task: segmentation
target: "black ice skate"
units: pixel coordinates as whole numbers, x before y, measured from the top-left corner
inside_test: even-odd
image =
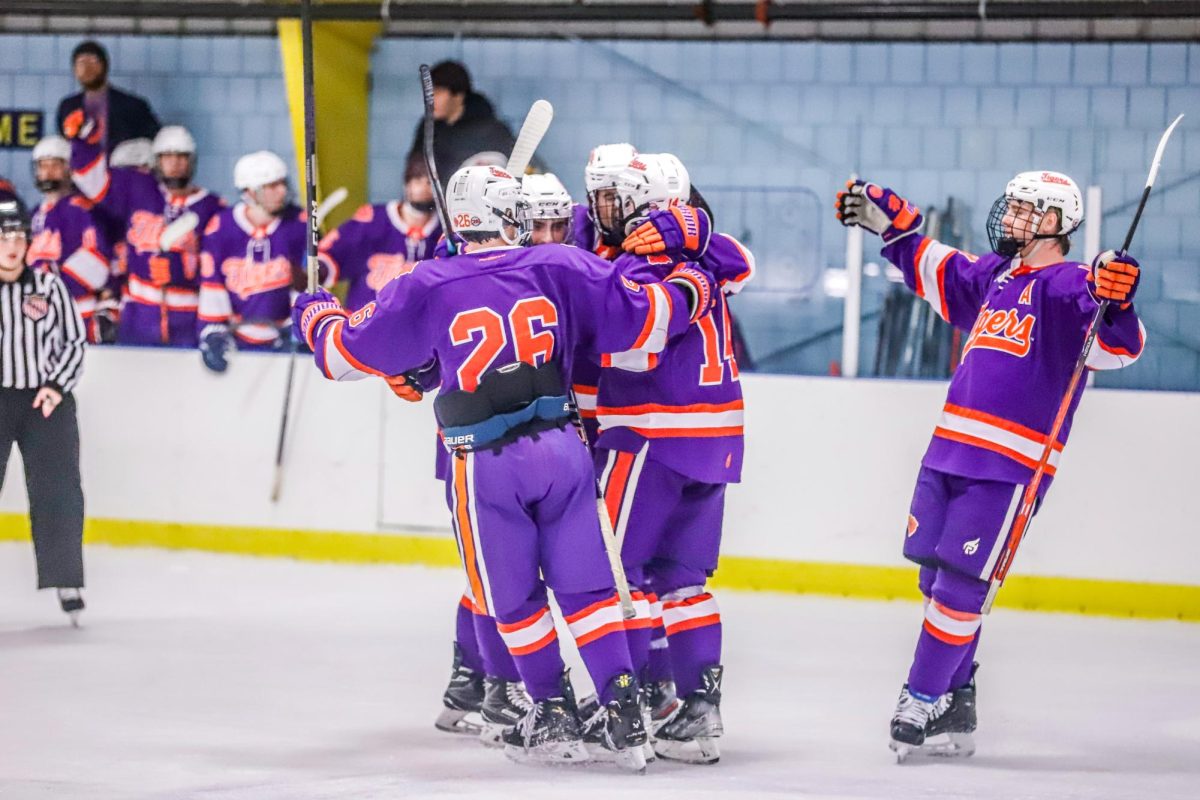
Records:
[[[80,616],[85,607],[85,603],[82,597],[80,589],[76,588],[57,588],[57,594],[62,610],[68,615],[70,622],[73,627],[80,627]]]
[[[532,707],[532,703],[524,689],[523,685],[518,682],[487,676],[484,680],[485,694],[481,710],[483,728],[480,737],[481,743],[488,747],[504,747],[503,735],[505,729],[514,725],[521,721]]]
[[[590,756],[583,740],[573,701],[562,696],[535,702],[521,720],[513,726],[505,729],[503,736],[506,756],[519,763],[536,763],[564,765],[587,762]]]
[[[638,686],[632,675],[623,673],[614,677],[610,683],[613,700],[603,707],[594,696],[586,699],[578,708],[578,715],[583,727],[584,740],[593,761],[614,762],[623,769],[639,773],[644,772],[647,762],[648,740]]]
[[[459,645],[455,642],[451,676],[443,697],[444,707],[435,722],[435,727],[440,730],[451,733],[479,736],[483,729],[483,720],[480,712],[484,699],[484,677],[481,673],[463,665],[463,657]]]
[[[718,665],[706,668],[702,674],[702,687],[685,698],[682,706],[671,720],[660,727],[655,734],[654,749],[658,756],[665,759],[697,764],[709,764],[718,762],[720,754],[717,739],[724,734],[720,711],[721,685],[724,668]]]
[[[674,681],[658,681],[643,685],[643,693],[648,719],[648,732],[652,739],[661,727],[671,721],[678,713],[684,704],[677,696]]]
[[[975,673],[979,664],[974,662],[968,683],[950,693],[950,702],[945,711],[935,719],[930,720],[925,733],[925,742],[921,749],[921,754],[942,757],[970,757],[975,751],[973,734],[977,726]]]
[[[927,751],[925,747],[931,725],[948,710],[951,702],[951,694],[947,693],[931,700],[910,693],[907,682],[902,689],[890,727],[891,739],[889,746],[896,754],[898,763],[903,763],[911,754],[918,753],[932,752],[932,747]]]

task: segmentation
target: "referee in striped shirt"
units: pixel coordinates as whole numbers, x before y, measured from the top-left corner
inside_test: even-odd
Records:
[[[31,270],[24,262],[30,234],[30,216],[18,200],[0,200],[0,487],[14,441],[20,451],[25,469],[39,588],[56,587],[62,608],[76,625],[84,605],[80,590],[83,585],[82,537],[84,511],[79,465],[79,435],[74,397],[71,392],[82,372],[86,330],[64,284],[55,274]]]

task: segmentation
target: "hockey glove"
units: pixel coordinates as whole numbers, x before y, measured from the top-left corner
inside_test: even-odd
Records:
[[[149,258],[149,269],[151,282],[156,286],[162,288],[171,283],[171,276],[170,259],[164,255],[154,255]]]
[[[116,343],[119,318],[119,303],[115,298],[109,297],[99,301],[93,319],[96,342],[102,344]]]
[[[632,232],[621,245],[625,251],[639,255],[666,253],[675,258],[697,262],[706,252],[711,235],[711,223],[707,214],[702,210],[686,205],[678,205],[665,210],[652,211],[646,221]]]
[[[1098,255],[1092,263],[1092,269],[1088,276],[1088,288],[1093,297],[1098,302],[1105,300],[1124,309],[1132,303],[1140,278],[1140,269],[1137,260],[1127,253],[1108,250]]]
[[[845,226],[857,225],[881,236],[885,245],[919,231],[924,221],[919,209],[889,189],[859,180],[846,182],[847,190],[838,192],[836,204],[838,220]]]
[[[663,280],[680,288],[689,298],[690,321],[695,322],[703,317],[714,307],[718,293],[718,288],[715,280],[711,274],[694,264],[681,263]]]
[[[393,393],[398,397],[409,402],[420,402],[423,398],[423,390],[414,378],[407,373],[394,376],[386,377],[385,381]]]
[[[337,317],[348,320],[348,315],[337,299],[326,290],[319,288],[314,292],[298,294],[292,312],[293,334],[298,341],[305,342],[311,350],[315,350],[314,337],[320,325],[325,320]]]
[[[85,115],[83,109],[77,109],[68,115],[63,121],[62,132],[67,139],[78,139],[89,144],[97,144],[101,141],[102,127],[96,120]]]
[[[206,326],[201,330],[199,347],[204,365],[213,372],[222,373],[228,369],[230,353],[237,349],[228,324],[211,324]]]

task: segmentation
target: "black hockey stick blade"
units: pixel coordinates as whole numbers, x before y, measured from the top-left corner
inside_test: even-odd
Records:
[[[434,92],[431,73],[428,65],[422,64],[419,68],[424,104],[423,153],[432,186],[434,200],[447,244],[448,251],[452,256],[457,252],[449,217],[444,191],[437,170],[434,153]]]

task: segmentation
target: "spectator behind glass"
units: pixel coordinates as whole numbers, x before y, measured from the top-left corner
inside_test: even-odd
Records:
[[[444,184],[453,173],[468,162],[474,165],[505,165],[515,140],[508,127],[496,117],[493,106],[486,97],[473,91],[469,74],[462,64],[452,61],[444,61],[432,67],[431,74],[434,90],[434,129],[435,163],[439,176]],[[410,155],[421,155],[424,141],[423,123],[418,122]]]
[[[72,112],[82,108],[90,119],[103,121],[104,149],[109,154],[122,142],[137,138],[153,139],[161,126],[146,100],[138,96],[123,91],[108,83],[109,63],[107,51],[97,42],[89,40],[78,44],[72,53],[72,64],[75,78],[84,90],[61,99],[57,112],[57,130],[62,133],[64,119]]]

